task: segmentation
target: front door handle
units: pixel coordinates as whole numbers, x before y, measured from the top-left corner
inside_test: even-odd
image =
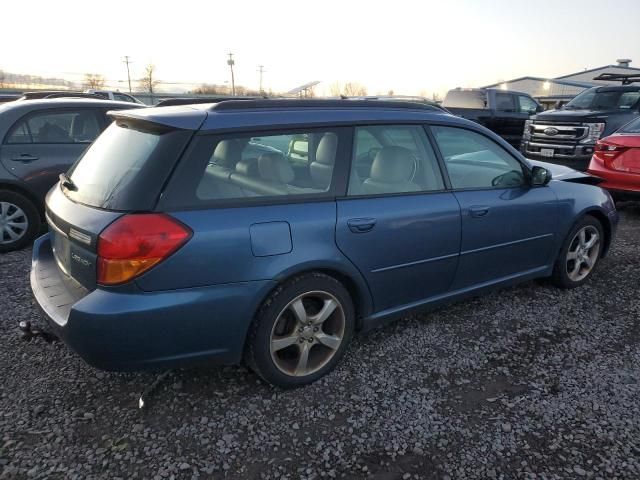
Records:
[[[486,216],[489,214],[490,208],[487,206],[473,206],[469,208],[469,212],[470,216],[475,217],[477,218]]]
[[[21,155],[17,157],[13,157],[10,159],[14,161],[29,162],[34,161],[39,159],[39,157],[24,153],[23,154],[19,154]]]
[[[376,223],[376,218],[354,218],[347,221],[348,226],[351,231],[355,233],[364,233],[370,231],[375,227]]]

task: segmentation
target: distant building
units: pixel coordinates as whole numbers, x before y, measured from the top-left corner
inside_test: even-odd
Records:
[[[631,59],[618,59],[616,65],[609,65],[552,78],[546,78],[527,76],[488,85],[482,88],[499,88],[527,93],[538,100],[546,109],[553,108],[557,101],[565,103],[583,91],[594,86],[603,85],[620,85],[620,82],[601,81],[592,79],[603,73],[626,74],[640,74],[640,68],[630,67]]]

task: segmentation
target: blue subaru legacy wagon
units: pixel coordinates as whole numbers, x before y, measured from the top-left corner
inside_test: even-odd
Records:
[[[113,112],[114,121],[48,194],[45,212],[50,231],[34,244],[31,283],[34,295],[55,332],[89,364],[111,371],[179,367],[199,361],[229,364],[243,361],[266,381],[285,388],[307,384],[330,372],[344,354],[354,334],[415,311],[526,280],[545,277],[564,289],[585,283],[611,244],[618,218],[611,198],[592,177],[566,168],[528,161],[491,131],[434,107],[410,103],[368,100],[238,100],[218,103]]]

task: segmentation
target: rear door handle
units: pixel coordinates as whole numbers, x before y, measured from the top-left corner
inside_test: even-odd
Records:
[[[376,218],[354,218],[347,221],[348,226],[351,231],[355,233],[363,233],[367,232],[371,230],[375,227],[376,223]]]
[[[469,212],[470,216],[478,218],[479,217],[483,217],[489,214],[490,208],[487,206],[473,206],[469,208]]]
[[[34,161],[39,159],[39,157],[24,153],[17,157],[13,157],[10,159],[14,161],[29,162]]]

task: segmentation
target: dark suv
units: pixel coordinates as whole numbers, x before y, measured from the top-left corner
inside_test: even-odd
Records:
[[[0,105],[0,253],[21,248],[30,243],[44,223],[44,198],[47,191],[57,182],[59,174],[66,171],[78,158],[92,141],[112,122],[105,114],[110,110],[136,108],[130,103],[74,98],[57,98],[10,102]]]
[[[328,372],[340,360],[356,330],[372,328],[397,317],[494,288],[540,277],[550,277],[562,288],[576,287],[587,281],[600,258],[607,252],[618,220],[610,195],[597,186],[575,183],[567,168],[557,180],[544,165],[531,165],[518,152],[486,128],[433,107],[409,103],[369,100],[249,100],[116,112],[115,121],[47,195],[46,210],[50,233],[34,242],[31,287],[52,328],[88,362],[100,368],[122,370],[174,367],[200,361],[226,363],[244,361],[268,382],[287,387],[307,384]]]

